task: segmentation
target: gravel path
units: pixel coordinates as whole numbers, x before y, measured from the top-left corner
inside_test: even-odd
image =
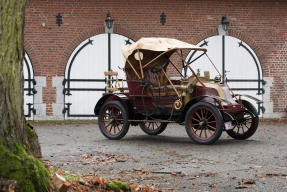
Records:
[[[117,141],[107,140],[100,132],[97,124],[57,125],[38,125],[36,128],[42,148],[43,159],[51,162],[51,164],[63,170],[70,171],[74,173],[91,174],[97,176],[102,176],[113,179],[117,178],[126,182],[150,186],[166,191],[279,191],[287,191],[287,123],[261,122],[259,127],[254,136],[247,140],[243,141],[238,141],[230,138],[224,132],[219,140],[213,145],[206,146],[193,143],[186,134],[184,126],[173,124],[169,124],[165,132],[158,136],[149,136],[144,134],[139,127],[131,126],[129,132],[122,140]]]

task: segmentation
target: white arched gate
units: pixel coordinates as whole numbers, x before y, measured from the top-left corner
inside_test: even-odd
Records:
[[[234,37],[228,36],[212,36],[200,42],[198,45],[199,46],[207,48],[207,53],[213,62],[220,71],[224,79],[234,91],[236,93],[244,95],[250,95],[262,101],[263,99],[264,89],[261,87],[264,83],[262,76],[262,71],[260,63],[256,55],[252,49],[244,42]],[[196,70],[200,70],[202,76],[205,70],[210,72],[210,78],[213,79],[217,73],[210,62],[206,56],[204,56],[194,62],[190,65]],[[259,114],[264,111],[263,105],[245,97],[244,99],[249,100],[257,109]],[[188,63],[194,59],[202,53],[191,51],[188,55],[186,59]],[[189,71],[187,71],[187,75],[191,75]]]
[[[33,116],[36,112],[34,108],[34,94],[36,94],[37,93],[34,87],[36,83],[34,77],[34,73],[31,61],[27,53],[25,53],[23,60],[23,65],[24,83],[24,114],[26,118],[30,120],[33,119]]]
[[[117,34],[100,34],[89,38],[78,45],[71,55],[66,66],[64,83],[64,100],[65,106],[63,112],[66,118],[69,118],[94,117],[94,107],[99,99],[105,91],[106,84],[105,81],[104,71],[110,71],[110,70],[119,72],[119,79],[124,79],[125,77],[122,69],[124,65],[124,59],[121,52],[121,49],[124,45],[129,44],[133,41],[127,37]]]

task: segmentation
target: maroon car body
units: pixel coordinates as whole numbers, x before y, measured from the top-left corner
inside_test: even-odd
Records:
[[[100,129],[105,136],[110,139],[121,139],[127,132],[130,125],[139,125],[146,134],[153,135],[157,135],[164,131],[168,123],[176,123],[185,124],[187,133],[193,141],[202,144],[210,144],[216,142],[224,129],[232,137],[236,139],[246,139],[255,133],[258,125],[258,116],[256,111],[252,104],[245,100],[241,100],[242,95],[235,95],[226,83],[222,83],[220,73],[211,81],[208,72],[202,77],[194,72],[190,63],[185,62],[183,52],[194,50],[204,52],[197,59],[204,55],[208,57],[206,53],[206,49],[173,39],[161,38],[143,38],[138,41],[123,48],[123,54],[126,60],[124,69],[126,76],[127,87],[119,86],[119,81],[116,72],[105,72],[107,80],[107,91],[99,101],[95,107],[95,115],[99,117],[99,125]],[[178,77],[170,77],[167,72],[168,67],[174,68],[178,73]],[[183,75],[180,71],[184,69],[188,69],[192,72],[191,76]],[[178,56],[181,59],[175,59],[174,56]],[[246,96],[252,99],[256,99],[250,96]],[[210,63],[216,68],[212,62]]]

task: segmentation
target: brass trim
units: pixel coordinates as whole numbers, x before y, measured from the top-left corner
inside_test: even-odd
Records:
[[[177,90],[174,86],[173,84],[164,71],[164,69],[162,69],[162,71],[169,82],[172,87],[176,93],[179,98],[180,96]]]
[[[183,105],[181,100],[179,99],[175,101],[173,105],[174,109],[178,110],[182,108]]]
[[[126,60],[135,73],[137,75],[138,79],[141,79],[139,75],[133,66],[127,58]]]
[[[106,76],[118,76],[118,72],[112,71],[105,71],[104,74]]]

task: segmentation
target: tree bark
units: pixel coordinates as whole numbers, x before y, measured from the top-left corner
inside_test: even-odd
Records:
[[[7,145],[10,146],[14,143],[19,143],[26,149],[30,150],[37,157],[41,156],[41,152],[37,134],[28,134],[32,132],[26,127],[23,105],[24,101],[23,92],[24,88],[23,67],[23,63],[24,49],[23,51],[24,43],[24,29],[25,7],[26,0],[0,0],[0,74],[0,140],[6,141]]]
[[[38,138],[31,125],[26,124],[23,107],[24,99],[24,85],[22,60],[24,55],[23,46],[24,37],[23,37],[25,6],[26,0],[0,0],[0,179],[9,180],[16,180],[17,186],[16,191],[26,192],[49,191],[49,175],[43,164],[33,156],[40,156],[41,154]]]
[[[0,0],[0,75],[0,139],[5,141],[9,144],[16,142],[25,146],[27,137],[23,107],[23,70],[22,61],[24,53],[23,48],[23,39],[24,16],[25,0]]]
[[[40,147],[36,133],[31,135],[31,130],[26,125],[23,106],[24,100],[23,93],[24,88],[23,67],[23,63],[24,49],[23,51],[24,43],[24,30],[25,6],[26,0],[0,0],[0,141],[4,140],[8,147],[12,147],[14,143],[20,144],[27,150],[28,150],[37,157],[41,157],[41,152]]]

